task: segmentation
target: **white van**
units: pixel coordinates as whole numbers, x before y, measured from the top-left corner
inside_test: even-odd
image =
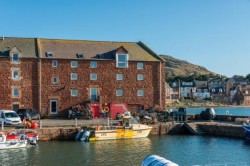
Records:
[[[11,125],[18,124],[22,123],[21,119],[17,113],[15,111],[11,110],[0,110],[0,124],[3,120],[4,122],[4,124]]]

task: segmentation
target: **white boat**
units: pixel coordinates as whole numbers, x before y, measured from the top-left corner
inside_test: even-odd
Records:
[[[120,139],[139,138],[143,138],[148,136],[152,128],[151,126],[140,124],[129,114],[125,114],[127,113],[125,112],[122,118],[122,124],[121,124],[117,126],[95,126],[92,128],[85,128],[80,131],[77,135],[76,139],[82,141],[90,140],[91,141],[103,140]]]
[[[27,140],[21,140],[17,139],[11,140],[6,140],[6,135],[2,132],[0,132],[0,150],[6,149],[10,149],[23,148],[27,146]]]

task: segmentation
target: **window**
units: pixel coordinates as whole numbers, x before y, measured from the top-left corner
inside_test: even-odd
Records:
[[[52,66],[55,67],[59,66],[58,65],[58,64],[57,60],[53,60],[52,62]]]
[[[15,97],[19,97],[19,89],[17,88],[13,88],[12,91],[12,96]]]
[[[123,80],[123,74],[117,74],[117,80]]]
[[[140,63],[137,63],[137,69],[143,69],[144,68],[144,64],[142,62],[138,62]]]
[[[98,88],[90,88],[90,98],[92,102],[97,102],[98,100]]]
[[[144,96],[144,90],[138,90],[137,93],[138,96]]]
[[[78,90],[71,90],[71,96],[78,96]]]
[[[116,91],[116,96],[123,96],[123,90],[119,89],[117,90]]]
[[[128,66],[128,54],[117,54],[116,57],[116,67],[125,68],[129,67]]]
[[[16,53],[15,52],[12,56],[12,62],[17,63],[19,62],[19,55]]]
[[[53,52],[46,52],[46,56],[49,57],[54,57],[54,56]]]
[[[137,80],[144,80],[144,75],[142,74],[137,74]]]
[[[97,62],[95,61],[91,61],[90,64],[90,68],[97,68]]]
[[[71,67],[73,68],[77,68],[78,66],[78,62],[76,61],[71,61]]]
[[[13,70],[12,77],[14,80],[18,80],[19,78],[19,71],[17,70]]]
[[[90,78],[92,80],[97,80],[97,74],[95,73],[91,73]]]
[[[78,78],[78,77],[77,73],[71,73],[71,80],[77,80]]]
[[[58,84],[58,77],[53,77],[52,80],[53,85],[54,84]]]
[[[82,54],[77,54],[77,58],[79,59],[83,59],[84,57],[84,55]]]

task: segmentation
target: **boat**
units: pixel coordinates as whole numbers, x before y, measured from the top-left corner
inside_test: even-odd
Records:
[[[10,136],[8,140],[7,141],[7,136],[2,132],[0,132],[0,150],[6,149],[10,149],[23,148],[27,146],[27,142],[29,142],[25,139],[19,139],[15,137],[16,138],[10,139]]]
[[[105,140],[122,139],[139,138],[143,138],[148,136],[152,128],[153,127],[143,124],[139,124],[137,120],[133,118],[130,114],[130,112],[125,112],[122,117],[122,119],[121,123],[116,126],[108,126],[110,125],[104,126],[95,126],[90,128],[84,127],[78,133],[76,137],[76,140],[81,141],[92,141]]]
[[[39,139],[38,135],[36,131],[31,129],[20,129],[20,130],[16,132],[17,131],[13,131],[7,134],[6,139],[7,141],[12,140],[20,139],[23,140],[23,139],[27,140],[29,144],[34,145],[36,145],[38,139]]]
[[[246,139],[249,139],[250,141],[250,124],[248,123],[243,123],[242,127],[243,127],[245,134]]]

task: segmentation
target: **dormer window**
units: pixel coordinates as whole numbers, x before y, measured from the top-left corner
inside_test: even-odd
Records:
[[[19,55],[16,53],[15,52],[12,56],[12,62],[17,63],[19,63]]]
[[[84,57],[84,55],[82,54],[77,54],[77,58],[79,59],[83,59]]]
[[[116,54],[116,67],[121,68],[128,68],[128,54]]]
[[[48,52],[46,53],[47,57],[51,57],[50,58],[54,57],[54,56],[53,52]]]

